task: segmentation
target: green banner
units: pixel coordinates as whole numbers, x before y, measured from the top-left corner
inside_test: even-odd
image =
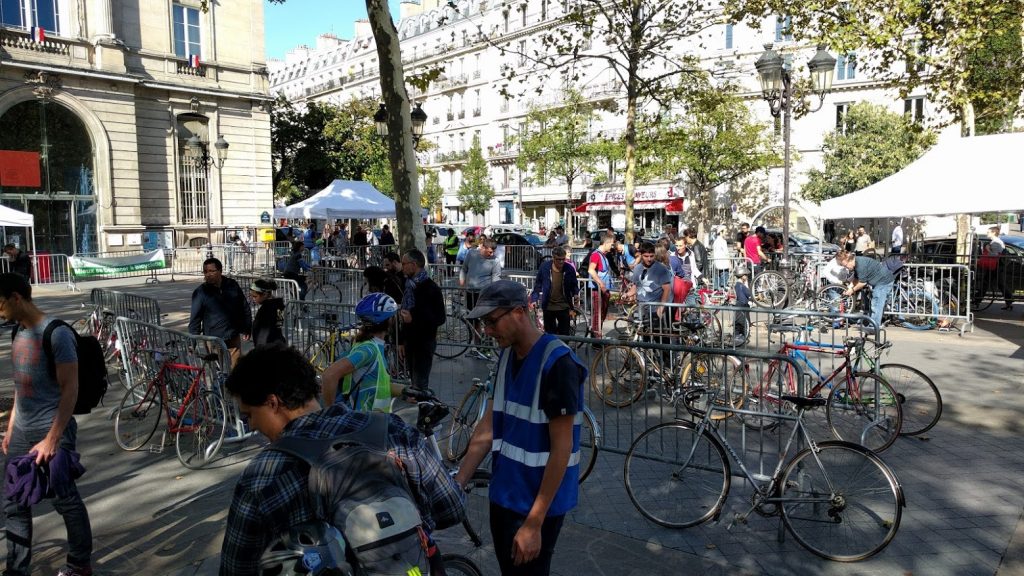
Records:
[[[111,275],[150,270],[157,270],[166,268],[164,249],[160,249],[140,254],[117,257],[102,257],[70,256],[69,261],[72,272],[76,278]]]

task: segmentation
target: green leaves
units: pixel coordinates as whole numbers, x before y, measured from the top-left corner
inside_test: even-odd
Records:
[[[474,135],[467,162],[462,168],[462,181],[457,192],[457,196],[463,208],[474,214],[483,214],[488,210],[495,193],[490,183],[487,163],[482,154],[479,137]]]
[[[590,134],[590,125],[598,120],[593,105],[585,101],[578,91],[570,90],[565,93],[563,104],[549,108],[534,108],[527,115],[525,132],[519,135],[520,153],[518,160],[518,168],[525,172],[528,166],[533,168],[533,176],[526,180],[542,184],[553,178],[564,180],[570,191],[574,181],[585,174],[595,172],[598,153],[596,141]]]
[[[802,195],[806,198],[818,202],[853,192],[876,182],[902,169],[915,160],[934,144],[936,137],[934,133],[915,124],[903,116],[890,112],[883,106],[863,102],[852,105],[845,115],[845,130],[836,130],[827,135],[823,147],[823,170],[813,169],[808,172],[808,183],[802,188]]]

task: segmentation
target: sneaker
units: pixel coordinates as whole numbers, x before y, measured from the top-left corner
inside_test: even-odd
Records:
[[[92,576],[93,572],[92,567],[76,567],[69,565],[65,565],[65,567],[61,568],[57,576]]]

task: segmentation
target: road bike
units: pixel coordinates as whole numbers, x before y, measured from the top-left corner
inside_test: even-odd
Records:
[[[941,417],[943,409],[941,393],[933,381],[921,371],[908,365],[897,363],[880,364],[879,360],[882,354],[888,352],[892,345],[891,341],[880,345],[870,340],[866,340],[863,346],[856,348],[857,353],[853,369],[856,373],[861,371],[862,361],[867,367],[867,371],[878,373],[891,385],[895,392],[902,410],[902,423],[900,435],[913,436],[922,434],[934,427]]]
[[[444,456],[448,461],[457,462],[463,458],[467,451],[476,425],[485,414],[490,401],[497,362],[490,366],[488,378],[484,381],[479,378],[474,378],[469,389],[461,399],[449,425]],[[601,443],[601,429],[593,412],[584,404],[582,413],[577,415],[581,428],[580,438],[579,483],[582,484],[594,468]]]
[[[146,446],[157,429],[162,415],[166,418],[167,432],[175,435],[175,446],[178,459],[187,468],[200,469],[214,459],[223,443],[227,421],[227,409],[221,393],[223,374],[218,373],[213,380],[213,385],[208,387],[205,365],[219,360],[219,354],[213,353],[203,356],[204,368],[175,362],[176,356],[163,350],[145,349],[139,352],[152,354],[159,367],[154,377],[137,383],[127,391],[114,415],[114,435],[117,443],[123,450],[136,451]],[[162,440],[157,451],[163,450]]]
[[[728,527],[747,522],[750,515],[781,516],[782,522],[802,547],[827,560],[847,562],[863,560],[881,551],[891,542],[899,528],[905,501],[902,487],[894,472],[873,452],[860,445],[842,441],[815,442],[803,424],[806,410],[824,405],[826,399],[784,395],[779,399],[793,406],[796,414],[771,414],[772,418],[794,424],[771,476],[751,472],[712,417],[714,411],[735,410],[714,399],[686,402],[711,406],[696,423],[681,419],[656,425],[642,433],[629,447],[624,466],[625,487],[630,500],[645,518],[668,528],[688,528],[719,517],[731,487],[733,473],[729,458],[738,465],[740,474],[754,489],[750,508],[734,517]],[[787,459],[797,440],[807,447]],[[687,395],[714,394],[718,392],[693,388]]]
[[[783,342],[778,354],[787,355],[808,369],[814,384],[804,395],[812,398],[827,393],[823,398],[828,426],[835,438],[856,442],[879,453],[890,446],[899,435],[902,424],[902,409],[895,390],[884,378],[869,372],[858,372],[854,369],[857,350],[864,346],[865,337],[849,337],[841,345],[810,341]],[[795,409],[781,397],[800,393],[792,364],[771,359],[762,373],[760,361],[746,362],[745,369],[751,382],[746,404],[751,411],[765,415],[765,418],[744,416],[743,425],[756,430],[774,427],[780,422],[770,416],[780,412],[791,412]],[[836,356],[842,359],[841,364],[826,376],[808,358],[806,353]],[[804,333],[806,328],[797,326],[772,324],[768,326],[769,332]]]
[[[466,309],[463,292],[459,290],[457,298],[452,298],[449,303],[450,308],[447,314],[445,324],[438,329],[436,347],[434,353],[438,357],[446,359],[455,359],[474,346],[474,351],[470,356],[484,360],[489,360],[490,351],[496,348],[493,339],[486,335],[483,329],[476,321],[465,318],[468,313]]]

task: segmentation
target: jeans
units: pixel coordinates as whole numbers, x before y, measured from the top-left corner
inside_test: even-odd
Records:
[[[591,330],[594,338],[603,338],[603,323],[606,317],[610,301],[610,293],[604,292],[594,287],[591,291],[592,310],[591,317]]]
[[[502,576],[545,576],[549,574],[554,550],[565,516],[548,516],[541,525],[541,547],[539,555],[528,563],[515,566],[512,554],[512,546],[515,535],[527,518],[523,515],[492,503],[490,505],[490,524],[495,552]]]
[[[72,484],[71,494],[63,498],[55,498],[53,502],[54,508],[63,518],[67,534],[69,548],[66,563],[78,567],[86,567],[91,565],[91,557],[93,545],[91,527],[88,513],[77,488]],[[6,488],[4,510],[6,518],[6,536],[8,553],[6,574],[30,575],[32,537],[32,512],[30,507],[26,507],[6,499]],[[10,458],[27,454],[31,448],[45,437],[47,430],[32,431],[26,433],[15,429],[11,437],[4,470]],[[58,446],[74,451],[77,432],[77,423],[72,419],[68,424]]]
[[[423,390],[428,388],[431,369],[435,350],[437,344],[436,339],[432,339],[421,344],[417,343],[408,343],[405,347],[406,361],[409,372],[411,386],[418,389]]]
[[[871,318],[874,322],[875,327],[880,327],[883,313],[890,293],[893,287],[893,283],[891,283],[877,285],[872,287],[871,302]]]
[[[570,311],[567,309],[563,310],[553,311],[543,310],[543,316],[544,332],[556,335],[571,335],[572,333],[570,322]]]
[[[714,288],[719,290],[724,289],[728,289],[728,282],[730,273],[730,269],[718,269],[714,275]]]

